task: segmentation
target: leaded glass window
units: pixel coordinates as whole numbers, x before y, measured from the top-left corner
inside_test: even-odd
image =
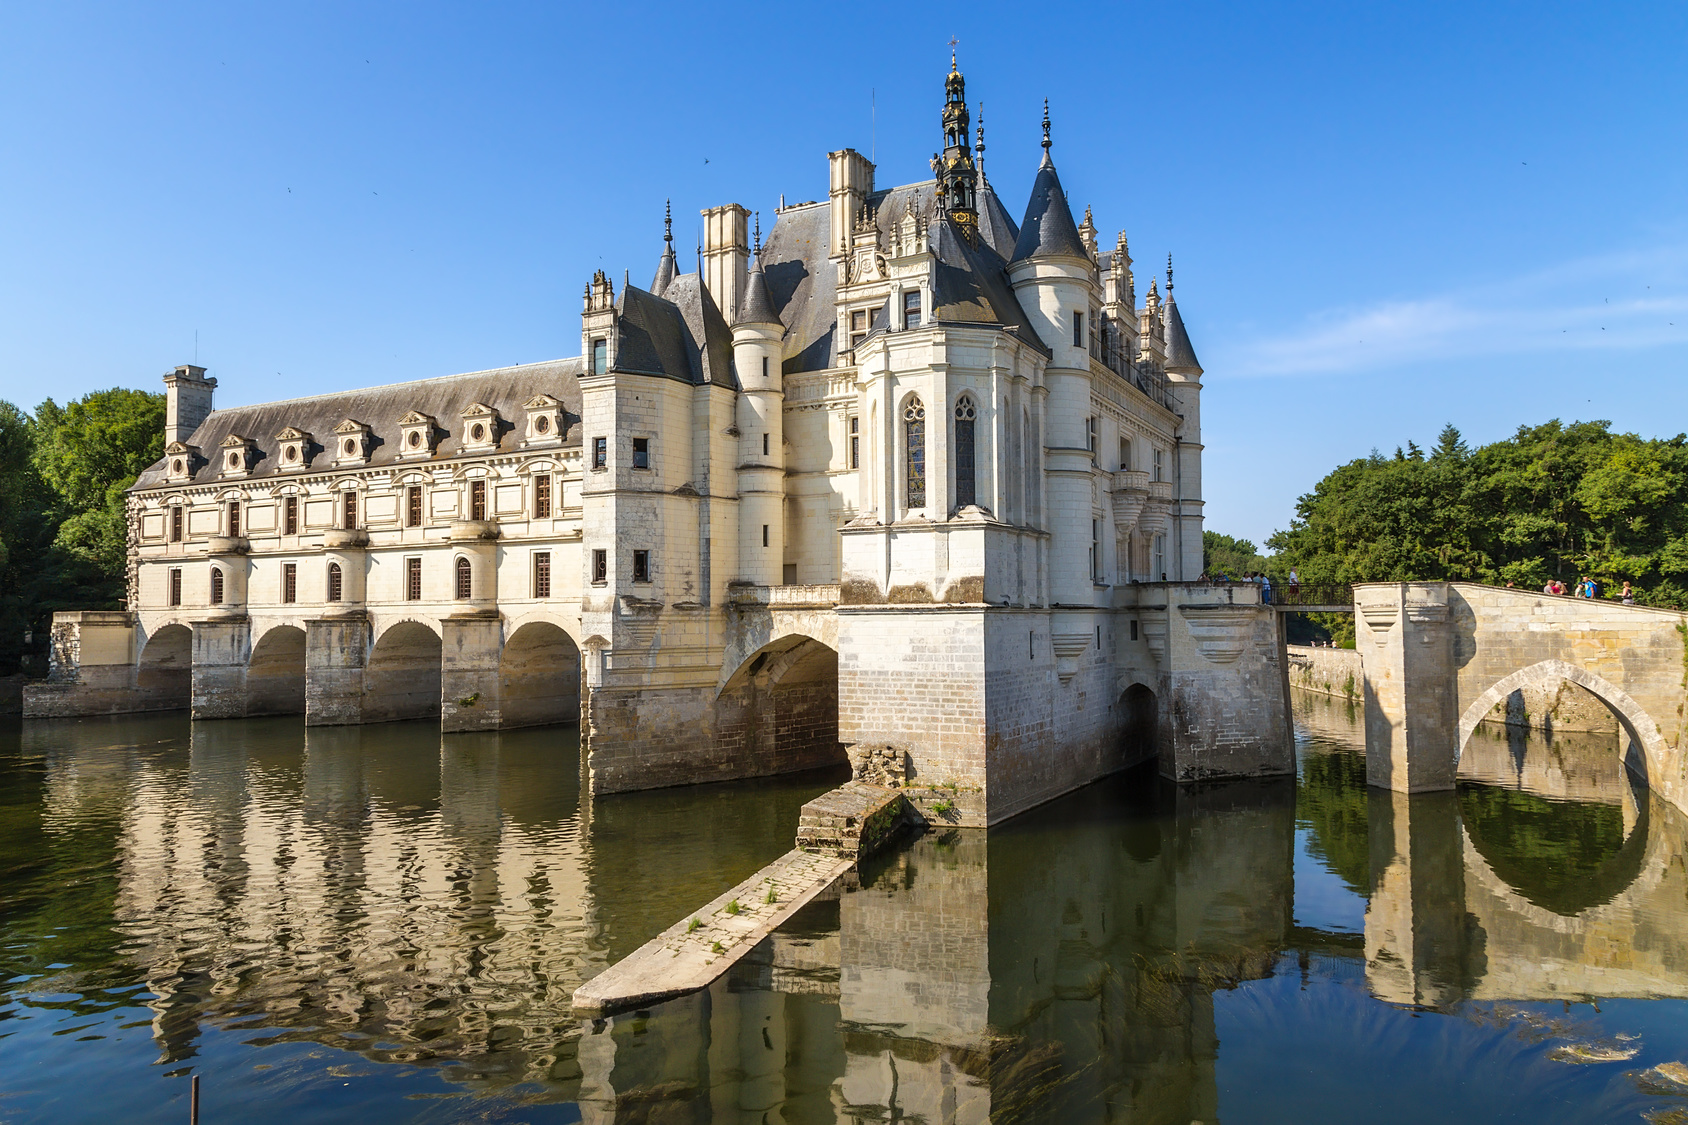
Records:
[[[925,428],[925,415],[923,403],[917,396],[908,401],[904,411],[907,465],[907,508],[923,508],[926,504]]]
[[[957,403],[955,410],[956,506],[963,507],[976,504],[975,442],[976,406],[972,398],[964,395]]]

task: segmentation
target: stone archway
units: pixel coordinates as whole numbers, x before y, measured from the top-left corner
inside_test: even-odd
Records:
[[[499,662],[501,727],[508,728],[580,721],[581,654],[577,645],[565,630],[549,621],[531,621],[518,627],[504,643]]]
[[[1546,687],[1558,681],[1569,682],[1588,691],[1610,710],[1631,743],[1625,759],[1626,764],[1650,782],[1667,777],[1663,768],[1669,748],[1656,722],[1628,693],[1599,675],[1565,661],[1554,659],[1542,661],[1513,673],[1491,686],[1466,708],[1459,721],[1455,751],[1455,767],[1476,727],[1503,701],[1515,691],[1531,687]]]
[[[428,625],[415,621],[401,621],[387,628],[375,641],[365,672],[362,722],[369,723],[435,717],[441,713],[442,642],[439,634]]]
[[[838,736],[838,653],[834,648],[806,635],[790,634],[770,642],[746,659],[724,683],[717,700],[716,750],[741,759],[745,776],[783,773],[843,764],[849,759]]]
[[[136,688],[148,699],[149,705],[161,709],[185,709],[190,706],[193,653],[193,633],[187,625],[171,624],[158,629],[147,640],[138,662]]]
[[[1120,744],[1121,759],[1118,765],[1123,768],[1158,757],[1158,701],[1153,691],[1144,684],[1137,683],[1129,686],[1120,698],[1121,731]]]
[[[253,646],[246,672],[246,714],[250,716],[303,714],[305,709],[306,634],[296,626],[280,625],[267,630]]]

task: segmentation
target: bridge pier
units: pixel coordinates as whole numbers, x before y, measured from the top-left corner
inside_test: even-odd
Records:
[[[1355,586],[1356,645],[1361,657],[1368,785],[1407,793],[1454,789],[1458,752],[1459,712],[1447,583],[1408,583]]]

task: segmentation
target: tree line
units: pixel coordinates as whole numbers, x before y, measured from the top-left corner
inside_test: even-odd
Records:
[[[41,652],[55,610],[123,608],[128,544],[126,493],[139,473],[162,458],[166,400],[163,394],[118,388],[89,394],[62,406],[49,397],[30,414],[0,400],[0,676],[17,672],[27,651]]]
[[[1614,431],[1608,421],[1521,425],[1512,437],[1471,449],[1451,424],[1428,451],[1411,442],[1388,457],[1378,452],[1337,467],[1298,500],[1292,524],[1266,541],[1273,554],[1261,559],[1247,540],[1218,543],[1239,570],[1246,555],[1278,585],[1295,566],[1302,584],[1437,580],[1464,580],[1538,590],[1555,577],[1570,587],[1580,578],[1593,578],[1607,597],[1631,581],[1641,604],[1688,610],[1688,434],[1657,440]],[[1322,624],[1343,639],[1351,635],[1351,623],[1333,620]]]

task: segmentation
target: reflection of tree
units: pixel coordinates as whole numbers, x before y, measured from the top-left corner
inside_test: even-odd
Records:
[[[1497,875],[1529,902],[1569,918],[1620,895],[1639,875],[1644,859],[1647,832],[1643,823],[1625,840],[1622,806],[1588,801],[1554,800],[1520,790],[1465,783],[1459,786],[1460,813],[1472,842]]]
[[[1302,759],[1297,798],[1297,816],[1313,829],[1307,850],[1322,861],[1357,895],[1366,896],[1370,892],[1369,858],[1367,828],[1367,786],[1365,757],[1357,752],[1346,750],[1306,754]]]

